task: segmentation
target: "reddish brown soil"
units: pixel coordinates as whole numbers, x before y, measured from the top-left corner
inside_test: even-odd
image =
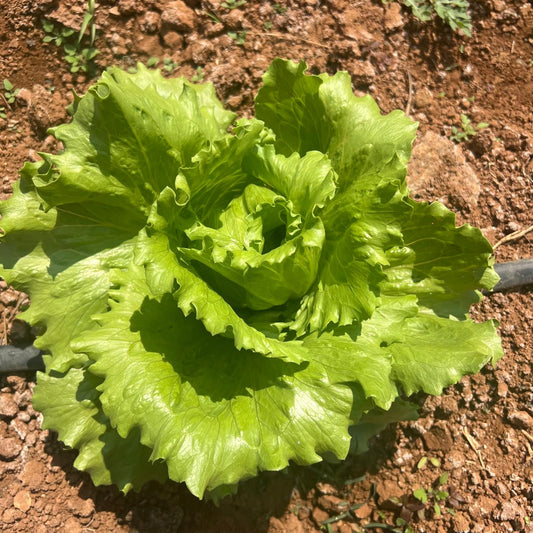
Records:
[[[197,500],[176,483],[146,486],[139,494],[122,495],[113,487],[95,488],[89,478],[71,467],[76,452],[65,450],[54,435],[40,429],[40,418],[30,404],[35,375],[0,376],[0,530],[14,532],[258,532],[369,531],[391,531],[399,517],[409,520],[413,532],[533,532],[533,413],[532,340],[533,306],[530,287],[490,296],[474,310],[475,319],[498,318],[506,355],[496,369],[490,367],[449,389],[441,398],[421,399],[421,419],[389,428],[374,440],[369,453],[334,466],[292,467],[281,473],[267,473],[241,485],[238,496],[223,501],[219,507]],[[372,93],[384,111],[406,109],[421,127],[409,175],[415,196],[426,199],[439,199],[458,212],[458,221],[479,225],[492,243],[513,232],[533,225],[533,2],[508,0],[472,0],[473,38],[461,37],[439,23],[418,23],[406,8],[379,0],[293,0],[279,3],[250,0],[237,10],[224,9],[217,0],[164,1],[104,0],[97,5],[99,68],[114,64],[128,67],[153,56],[169,58],[178,65],[168,76],[199,74],[214,83],[221,99],[231,108],[251,113],[252,101],[263,71],[275,56],[306,60],[313,72],[347,70],[352,76],[355,91]],[[71,89],[82,94],[92,80],[70,73],[60,48],[43,42],[42,16],[79,28],[85,8],[81,0],[0,0],[0,79],[8,78],[21,91],[15,103],[6,107],[6,120],[0,119],[0,197],[7,197],[25,159],[36,159],[38,151],[57,149],[45,129],[67,119],[65,107],[72,98]],[[15,317],[28,299],[3,285],[0,292],[0,343],[31,342],[31,330]],[[422,511],[411,494],[422,486],[428,490],[443,473],[449,475],[444,487],[448,494],[440,517],[429,500]],[[456,149],[448,140],[452,125],[460,125],[460,112],[469,115],[473,123],[488,122],[489,127]],[[533,256],[533,233],[500,245],[495,252],[496,262]],[[248,30],[241,46],[227,32]],[[424,467],[417,466],[423,457],[434,459]],[[372,527],[374,521],[390,527]]]

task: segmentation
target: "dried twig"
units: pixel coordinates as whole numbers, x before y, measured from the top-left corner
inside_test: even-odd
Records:
[[[526,431],[527,430],[521,429],[522,432],[526,438],[526,445],[528,452],[531,457],[533,457],[533,449],[530,443],[533,443],[533,435],[532,435]]]
[[[495,244],[494,243],[493,249],[497,248],[501,245],[518,239],[533,231],[533,225],[532,225],[524,229],[516,231],[508,235],[507,235],[501,239]]]
[[[526,447],[530,457],[533,457],[533,449],[531,445],[527,440],[526,443]]]
[[[410,115],[412,102],[413,90],[413,81],[411,73],[407,70],[408,82],[408,99],[405,110],[405,114],[408,116]]]
[[[462,432],[466,439],[468,443],[476,454],[478,458],[482,468],[484,469],[486,468],[482,457],[481,454],[479,445],[475,439],[468,431],[465,427]]]
[[[5,95],[0,92],[0,96],[5,104],[10,111],[12,108],[9,102],[5,96]]]
[[[522,432],[529,441],[533,444],[533,435],[532,435],[526,431],[527,430],[521,429]]]

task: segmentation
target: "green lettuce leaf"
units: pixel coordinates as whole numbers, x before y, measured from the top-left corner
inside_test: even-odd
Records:
[[[323,330],[331,324],[346,325],[370,317],[376,305],[377,286],[382,277],[382,266],[388,263],[383,249],[388,242],[401,234],[396,220],[406,208],[404,204],[406,165],[417,126],[398,110],[384,117],[376,104],[369,96],[358,98],[353,95],[349,75],[342,71],[331,77],[324,75],[307,77],[305,63],[296,64],[276,59],[264,77],[264,84],[256,98],[256,113],[276,134],[276,148],[283,152],[298,152],[302,155],[309,150],[318,150],[328,156],[338,177],[338,192],[326,207],[322,218],[326,231],[326,240],[314,288],[304,298],[292,327],[299,336],[308,331]]]
[[[146,481],[156,480],[163,482],[168,478],[167,468],[163,462],[150,463],[151,449],[140,444],[138,430],[131,431],[124,439],[111,426],[107,417],[102,410],[97,387],[103,380],[80,368],[71,368],[65,375],[55,376],[41,374],[33,399],[34,408],[46,410],[47,416],[43,423],[43,429],[50,428],[58,431],[58,436],[66,445],[79,450],[73,466],[89,473],[95,485],[103,485],[116,484],[120,490],[127,492],[133,488],[139,490]],[[50,402],[50,398],[61,398],[61,402]],[[50,427],[47,420],[54,420],[54,426]]]
[[[151,461],[165,460],[171,479],[185,482],[193,494],[202,496],[205,491],[255,475],[258,469],[277,470],[287,467],[289,460],[304,464],[321,461],[319,454],[329,450],[339,457],[346,456],[349,444],[348,428],[352,396],[348,386],[329,381],[327,367],[332,366],[339,375],[346,360],[333,353],[316,355],[299,364],[264,357],[248,350],[237,350],[232,339],[213,336],[192,316],[186,317],[177,306],[173,296],[166,293],[159,299],[154,297],[144,279],[144,268],[132,266],[129,271],[115,271],[113,280],[116,286],[109,312],[96,317],[102,327],[95,333],[89,332],[79,338],[75,346],[96,361],[88,370],[104,379],[98,388],[103,409],[120,435],[126,438],[134,428],[139,428],[141,442],[152,449]]]
[[[478,230],[467,225],[456,228],[454,215],[440,204],[418,203],[409,198],[404,176],[416,127],[400,110],[383,116],[371,97],[355,98],[348,74],[307,76],[306,65],[275,59],[256,98],[256,119],[237,119],[220,104],[211,85],[194,85],[181,78],[169,80],[141,66],[134,75],[112,67],[75,105],[71,123],[51,130],[66,148],[59,154],[42,154],[43,162],[25,164],[11,199],[1,203],[0,275],[9,283],[31,295],[31,306],[21,315],[41,332],[34,344],[46,351],[46,372],[39,374],[33,403],[44,415],[44,427],[57,431],[63,443],[80,451],[75,466],[89,472],[96,484],[116,483],[123,492],[166,477],[186,484],[195,495],[217,497],[232,492],[238,482],[263,470],[280,470],[292,462],[307,464],[365,449],[367,439],[391,422],[415,416],[407,397],[416,392],[434,394],[503,355],[494,322],[477,324],[468,318],[469,306],[497,281],[490,258],[491,247]]]

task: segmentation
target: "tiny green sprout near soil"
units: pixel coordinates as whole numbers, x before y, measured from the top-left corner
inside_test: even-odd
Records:
[[[470,4],[468,0],[403,0],[403,4],[410,8],[414,16],[422,21],[430,21],[435,15],[448,25],[455,31],[460,30],[467,36],[471,36],[472,28],[471,18],[469,12]]]
[[[196,83],[200,83],[204,81],[204,74],[203,67],[199,66],[198,66],[195,73],[191,78],[191,82]]]
[[[248,30],[243,30],[239,31],[230,31],[228,32],[228,36],[233,40],[234,40],[237,45],[242,46],[244,45],[246,39],[247,31]]]
[[[61,154],[42,154],[43,161],[25,163],[11,199],[1,202],[0,275],[11,285],[31,296],[31,306],[20,316],[42,332],[34,344],[45,352],[46,371],[38,374],[33,403],[43,414],[43,427],[57,431],[60,441],[79,451],[74,466],[89,473],[95,484],[116,484],[123,492],[152,480],[184,482],[194,495],[218,498],[234,491],[238,482],[266,470],[279,471],[291,462],[307,465],[365,450],[368,439],[392,422],[416,418],[416,408],[407,400],[413,393],[439,394],[448,386],[503,356],[494,321],[474,323],[467,312],[499,280],[492,267],[491,247],[478,228],[455,225],[455,215],[443,205],[410,199],[404,178],[417,125],[400,110],[383,116],[373,98],[353,95],[349,73],[307,75],[306,64],[276,59],[267,71],[255,100],[255,119],[240,118],[222,107],[211,84],[194,84],[183,78],[169,79],[142,65],[131,75],[118,68],[109,68],[84,96],[74,101],[72,121],[50,131],[65,146]]]
[[[146,66],[150,68],[155,67],[159,62],[159,58],[154,56],[153,56],[149,58],[146,63]]]
[[[42,26],[45,33],[43,40],[46,43],[53,43],[58,47],[62,47],[65,55],[65,60],[68,64],[71,73],[83,72],[91,76],[96,73],[95,57],[99,54],[99,50],[94,47],[96,36],[95,11],[95,0],[88,0],[87,7],[80,29],[78,32],[59,23],[55,23],[45,18],[42,21]]]
[[[166,72],[170,73],[174,70],[179,66],[177,62],[168,57],[164,57],[166,58],[163,58],[163,68]]]
[[[273,6],[275,13],[282,15],[286,13],[287,9],[286,7],[279,3],[274,3]]]
[[[449,492],[443,488],[448,483],[448,475],[445,471],[438,479],[432,487],[427,488],[421,487],[413,491],[413,497],[421,503],[424,507],[416,512],[422,520],[425,516],[425,512],[429,509],[436,516],[441,516],[444,509],[451,514],[455,514],[455,511],[451,508],[447,508],[447,503],[450,496]]]
[[[452,133],[450,138],[455,142],[459,143],[464,141],[468,141],[477,135],[477,133],[483,129],[487,128],[489,124],[484,122],[480,122],[477,124],[473,124],[468,116],[464,114],[461,114],[461,127],[452,126]]]
[[[222,1],[221,6],[226,9],[233,10],[242,6],[246,4],[246,0],[227,0],[223,2]]]
[[[11,105],[15,103],[15,99],[20,90],[20,89],[14,87],[12,83],[7,79],[3,79],[3,90],[1,94],[1,98],[0,103],[4,103],[6,105],[0,105],[0,118],[5,119],[7,118],[6,107],[11,110]]]
[[[179,66],[178,63],[173,60],[169,57],[164,57],[162,61],[162,68],[165,72],[170,73],[172,72]],[[148,58],[146,65],[147,67],[152,68],[156,67],[161,62],[159,58],[155,56]],[[138,70],[134,67],[131,67],[129,70],[130,73],[134,73]]]
[[[3,89],[4,87],[3,96],[4,101],[8,104],[13,104],[15,101],[16,96],[20,90],[21,89],[16,89],[13,85],[8,79],[4,79],[3,82]]]
[[[452,486],[448,487],[448,473],[444,472],[438,476],[430,486],[421,486],[413,490],[412,493],[401,499],[397,498],[391,498],[390,502],[395,504],[399,510],[399,515],[395,521],[396,528],[389,526],[386,528],[399,533],[414,533],[414,529],[411,526],[416,519],[423,520],[431,520],[432,518],[439,517],[446,513],[451,515],[455,515],[455,508],[459,507],[465,500]],[[438,469],[442,466],[439,458],[424,456],[418,461],[416,467],[418,471],[422,471],[428,468],[434,468]]]

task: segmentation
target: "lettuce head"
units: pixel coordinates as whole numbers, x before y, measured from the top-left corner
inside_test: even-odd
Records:
[[[367,438],[391,421],[413,417],[413,409],[404,399],[419,390],[432,395],[501,356],[501,345],[493,322],[475,323],[467,317],[469,309],[498,279],[491,266],[491,247],[479,230],[467,225],[456,227],[454,214],[440,204],[417,202],[409,198],[404,176],[417,125],[399,110],[383,116],[370,96],[354,97],[348,73],[306,75],[306,65],[278,59],[269,67],[255,101],[255,119],[239,119],[223,108],[210,84],[195,85],[182,78],[168,79],[139,65],[135,74],[111,67],[73,106],[73,120],[51,131],[65,148],[60,154],[41,153],[42,161],[25,164],[10,200],[1,203],[0,273],[8,283],[31,296],[31,306],[21,316],[41,332],[34,344],[45,352],[46,372],[38,374],[33,405],[44,414],[44,427],[55,430],[65,444],[78,450],[75,467],[89,472],[95,484],[115,484],[124,492],[153,479],[183,481],[194,495],[225,490],[263,470],[281,470],[291,462],[306,464],[364,449]]]

